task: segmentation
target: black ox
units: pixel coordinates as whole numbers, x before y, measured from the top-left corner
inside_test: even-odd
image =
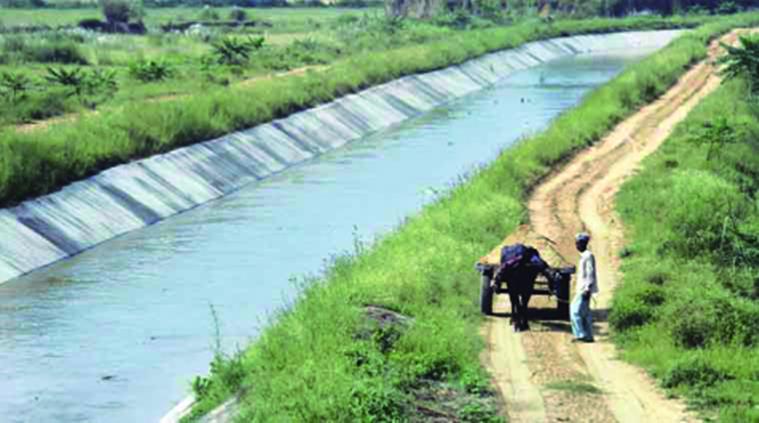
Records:
[[[557,286],[561,281],[562,276],[559,271],[550,267],[540,256],[536,249],[522,244],[504,246],[501,251],[501,259],[500,264],[493,276],[493,282],[498,285],[506,283],[511,305],[511,324],[515,331],[521,331],[528,330],[529,310],[528,305],[535,288],[535,283],[538,276],[542,275],[547,279],[551,292],[556,292]]]

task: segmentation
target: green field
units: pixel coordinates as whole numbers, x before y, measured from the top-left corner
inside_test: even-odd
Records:
[[[374,14],[383,12],[381,8],[362,8],[358,9],[344,8],[302,8],[290,7],[288,8],[244,8],[250,19],[261,20],[271,23],[272,27],[267,30],[272,33],[287,32],[309,32],[319,29],[345,14]],[[99,9],[95,7],[82,9],[22,9],[0,8],[0,24],[9,27],[46,25],[53,27],[71,25],[76,25],[81,19],[101,18],[102,14]],[[176,22],[204,20],[203,8],[183,7],[146,9],[145,23],[150,29],[169,22]],[[211,9],[222,19],[228,19],[232,7],[219,7]]]
[[[160,24],[200,19],[204,13],[201,9],[175,8],[171,9],[148,9],[146,19],[150,33],[144,36],[62,31],[49,31],[0,35],[0,75],[26,76],[26,82],[20,96],[0,88],[0,126],[11,126],[97,108],[115,107],[141,100],[186,94],[243,81],[255,77],[311,65],[324,65],[368,48],[377,51],[414,42],[423,42],[444,36],[446,32],[417,26],[400,36],[386,36],[380,42],[367,36],[378,25],[372,9],[300,9],[290,8],[249,10],[247,19],[266,22],[266,26],[231,28],[209,28],[181,33],[165,33],[155,29]],[[72,96],[74,87],[48,81],[50,67],[71,71],[80,70],[84,76],[95,70],[112,72],[116,88]],[[98,18],[100,13],[95,9],[73,10],[33,10],[3,9],[2,18],[15,24],[30,23],[56,25],[74,23],[83,17]],[[218,63],[213,47],[227,39],[245,40],[249,37],[264,37],[264,44],[246,60],[237,61],[232,65]],[[153,62],[167,71],[165,76],[144,80],[135,77],[133,68]],[[212,9],[221,19],[228,19],[231,8]],[[412,38],[402,39],[411,33]]]
[[[646,161],[643,172],[628,182],[620,193],[618,205],[631,238],[623,264],[624,284],[615,295],[610,322],[618,331],[617,339],[624,349],[626,358],[650,370],[665,386],[688,398],[693,406],[721,422],[759,422],[759,245],[759,109],[755,98],[751,98],[747,80],[742,78],[727,83],[698,106],[657,153]]]
[[[550,128],[500,155],[494,163],[455,188],[368,250],[360,246],[354,254],[336,258],[323,278],[304,282],[298,302],[280,313],[252,346],[236,357],[218,356],[209,379],[199,379],[194,386],[201,401],[195,410],[196,417],[236,393],[241,393],[243,407],[240,417],[243,421],[363,421],[419,419],[416,387],[433,379],[488,398],[487,378],[478,364],[482,341],[478,334],[477,277],[471,264],[525,219],[524,197],[532,184],[568,155],[595,142],[624,117],[665,91],[694,62],[705,57],[708,40],[734,26],[759,24],[759,14],[734,17],[702,27],[626,71],[585,98],[581,105],[558,118]],[[356,336],[363,324],[363,306],[373,303],[414,317],[414,324],[387,349],[381,338],[361,339]],[[470,403],[459,407],[461,421],[496,421],[493,410]],[[466,412],[476,409],[474,417]]]

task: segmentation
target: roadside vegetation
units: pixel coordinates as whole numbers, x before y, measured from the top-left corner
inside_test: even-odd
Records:
[[[623,263],[624,283],[615,295],[610,321],[618,333],[617,339],[624,349],[626,358],[650,370],[664,386],[685,397],[708,417],[724,422],[759,422],[759,243],[759,105],[756,88],[759,84],[759,69],[756,65],[759,37],[743,38],[743,48],[731,48],[726,60],[728,81],[693,111],[658,152],[646,161],[643,171],[624,186],[618,198],[618,208],[626,224],[630,243]]]
[[[217,354],[210,376],[195,380],[195,392],[199,401],[193,416],[198,417],[233,395],[241,395],[241,421],[401,421],[418,419],[423,409],[419,407],[419,387],[438,382],[488,399],[488,379],[478,362],[482,341],[477,333],[481,320],[477,305],[477,279],[472,263],[521,223],[525,216],[524,201],[531,186],[571,153],[593,143],[627,115],[664,92],[692,63],[705,57],[707,41],[733,27],[759,24],[759,14],[746,14],[710,24],[679,38],[667,47],[632,67],[586,97],[580,106],[558,117],[548,129],[504,152],[491,165],[468,176],[417,215],[409,218],[395,231],[368,248],[358,242],[354,252],[335,257],[322,276],[301,282],[301,294],[296,302],[280,310],[251,347],[234,355]],[[360,336],[366,323],[365,306],[376,305],[398,312],[414,320],[408,328],[394,335],[389,343],[381,331],[368,338]],[[484,421],[496,411],[477,401],[459,408],[462,421]],[[415,57],[428,57],[415,50]],[[462,415],[472,410],[471,419]],[[459,51],[452,47],[447,54]]]

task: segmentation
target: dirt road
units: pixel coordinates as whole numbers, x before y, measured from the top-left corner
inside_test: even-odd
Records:
[[[569,322],[545,321],[532,325],[529,332],[513,333],[503,317],[489,317],[483,329],[488,348],[483,360],[493,376],[511,422],[689,422],[698,420],[686,411],[683,403],[666,397],[642,370],[618,360],[614,346],[608,338],[607,314],[614,288],[620,279],[618,253],[623,245],[623,229],[614,211],[614,197],[624,180],[636,170],[642,160],[660,146],[679,122],[707,95],[721,83],[715,72],[714,58],[721,52],[717,42],[710,46],[708,59],[694,66],[662,97],[625,120],[600,142],[582,152],[547,178],[533,192],[529,200],[529,223],[507,238],[506,243],[521,242],[536,246],[552,265],[578,259],[573,234],[584,229],[592,235],[591,248],[596,256],[600,289],[594,307],[596,343],[590,344],[573,344]],[[553,307],[552,300],[538,296],[530,304],[535,307]],[[739,32],[735,31],[721,38],[724,43],[736,43]],[[495,311],[506,311],[507,298],[499,298]]]

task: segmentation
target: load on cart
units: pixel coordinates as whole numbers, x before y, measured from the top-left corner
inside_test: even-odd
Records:
[[[555,268],[548,265],[541,257],[537,249],[523,244],[503,245],[497,255],[492,253],[479,261],[475,266],[481,274],[480,304],[482,313],[486,315],[493,315],[493,299],[495,294],[508,293],[511,305],[511,323],[515,331],[521,331],[528,330],[529,310],[528,305],[532,295],[542,295],[553,296],[557,298],[556,318],[569,320],[569,297],[571,276],[575,271],[574,267]]]

